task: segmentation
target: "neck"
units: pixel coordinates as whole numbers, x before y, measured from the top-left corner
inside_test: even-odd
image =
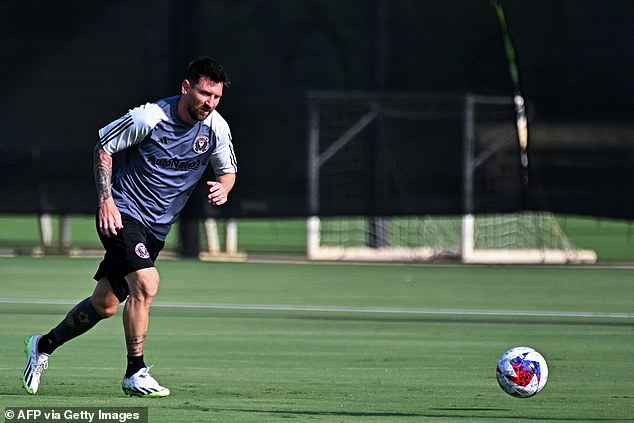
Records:
[[[189,114],[187,110],[186,106],[182,100],[182,95],[177,101],[177,114],[180,120],[185,123],[191,125],[192,125],[196,122],[195,121]]]

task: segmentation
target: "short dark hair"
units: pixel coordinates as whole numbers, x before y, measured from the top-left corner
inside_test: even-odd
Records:
[[[221,82],[225,86],[230,86],[230,81],[228,75],[222,66],[214,60],[205,56],[201,56],[191,61],[188,66],[185,77],[191,84],[197,84],[200,78],[204,76],[215,82]]]

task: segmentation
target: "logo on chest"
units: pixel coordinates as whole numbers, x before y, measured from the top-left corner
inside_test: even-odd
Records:
[[[202,154],[208,151],[210,147],[210,142],[208,137],[207,136],[203,136],[201,135],[196,138],[193,144],[193,151],[198,154]]]

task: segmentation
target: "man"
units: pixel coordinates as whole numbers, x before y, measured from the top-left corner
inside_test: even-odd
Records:
[[[160,277],[154,263],[163,246],[167,234],[210,162],[218,180],[209,182],[208,202],[217,206],[224,205],[235,182],[237,167],[229,126],[216,109],[229,80],[222,66],[210,58],[202,57],[190,62],[181,87],[181,94],[131,109],[123,116],[101,129],[94,156],[95,178],[99,203],[96,221],[98,233],[106,251],[94,278],[97,283],[92,295],[76,305],[58,325],[45,335],[32,335],[25,340],[26,367],[23,374],[23,388],[31,395],[38,391],[42,371],[48,367],[49,356],[57,347],[89,330],[99,321],[115,314],[120,303],[124,302],[123,319],[128,361],[122,387],[125,394],[143,397],[162,397],[170,395],[170,390],[162,386],[151,376],[143,358],[143,350],[147,332],[150,306],[158,290]],[[126,149],[125,159],[116,175],[112,179],[112,155]]]

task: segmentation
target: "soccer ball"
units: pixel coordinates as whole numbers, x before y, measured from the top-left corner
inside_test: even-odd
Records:
[[[532,397],[541,391],[544,387],[548,379],[548,369],[547,364],[543,356],[531,347],[516,347],[510,349],[504,353],[498,362],[496,372],[498,382],[503,391],[512,396],[522,398]]]

